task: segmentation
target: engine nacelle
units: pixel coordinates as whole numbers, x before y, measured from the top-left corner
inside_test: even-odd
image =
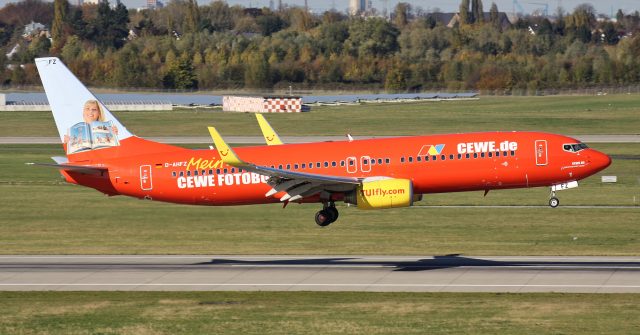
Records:
[[[407,207],[412,205],[414,200],[412,182],[407,179],[382,179],[367,181],[366,179],[355,191],[345,195],[344,202],[356,205],[360,209],[379,209],[390,208]]]

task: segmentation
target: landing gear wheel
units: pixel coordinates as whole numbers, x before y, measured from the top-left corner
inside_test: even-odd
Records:
[[[549,206],[553,208],[555,208],[559,206],[559,199],[555,197],[551,197],[549,201]]]
[[[322,210],[318,211],[315,216],[315,220],[316,224],[322,227],[323,227],[327,226],[333,222],[332,218],[331,213],[326,210]]]
[[[338,218],[339,217],[339,213],[335,206],[328,206],[330,207],[326,207],[324,210],[328,212],[332,218],[332,221],[330,222],[335,222]]]

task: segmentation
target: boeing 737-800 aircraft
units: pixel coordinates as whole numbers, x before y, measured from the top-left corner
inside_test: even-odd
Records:
[[[555,191],[577,186],[577,181],[592,175],[610,165],[609,157],[570,137],[540,132],[484,132],[472,133],[293,144],[284,144],[260,114],[258,119],[268,145],[230,148],[214,127],[208,127],[216,149],[192,150],[146,140],[130,133],[96,97],[80,82],[58,58],[36,58],[36,63],[67,157],[54,157],[56,164],[42,164],[57,167],[68,182],[93,188],[110,196],[119,195],[176,203],[214,206],[277,203],[321,203],[324,207],[314,215],[317,225],[326,226],[339,218],[334,202],[343,201],[363,209],[378,209],[410,206],[424,194],[433,193],[551,186],[550,207],[559,206]]]

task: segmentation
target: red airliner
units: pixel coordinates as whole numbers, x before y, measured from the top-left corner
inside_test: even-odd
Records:
[[[317,225],[326,226],[339,218],[335,202],[343,201],[363,209],[378,209],[410,206],[424,194],[450,192],[537,187],[551,187],[550,206],[557,207],[559,202],[554,193],[559,190],[577,187],[577,181],[597,173],[610,165],[610,157],[573,138],[541,132],[487,132],[358,140],[293,144],[284,144],[262,116],[257,117],[268,145],[230,148],[214,127],[208,127],[216,149],[193,150],[146,140],[131,134],[85,86],[56,58],[37,58],[36,62],[67,157],[54,157],[56,164],[40,164],[57,167],[68,182],[93,188],[108,195],[125,195],[138,198],[185,204],[220,206],[274,203],[321,203],[324,207],[314,215]]]

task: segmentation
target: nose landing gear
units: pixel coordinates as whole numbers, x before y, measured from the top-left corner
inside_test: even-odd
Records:
[[[551,196],[549,200],[549,205],[551,208],[555,208],[559,206],[559,200],[556,196],[556,195],[555,191],[552,191],[551,194]]]
[[[315,220],[316,224],[322,227],[328,226],[330,224],[334,222],[338,219],[339,213],[335,206],[335,203],[329,202],[330,203],[325,203],[323,209],[317,212],[315,216]]]

